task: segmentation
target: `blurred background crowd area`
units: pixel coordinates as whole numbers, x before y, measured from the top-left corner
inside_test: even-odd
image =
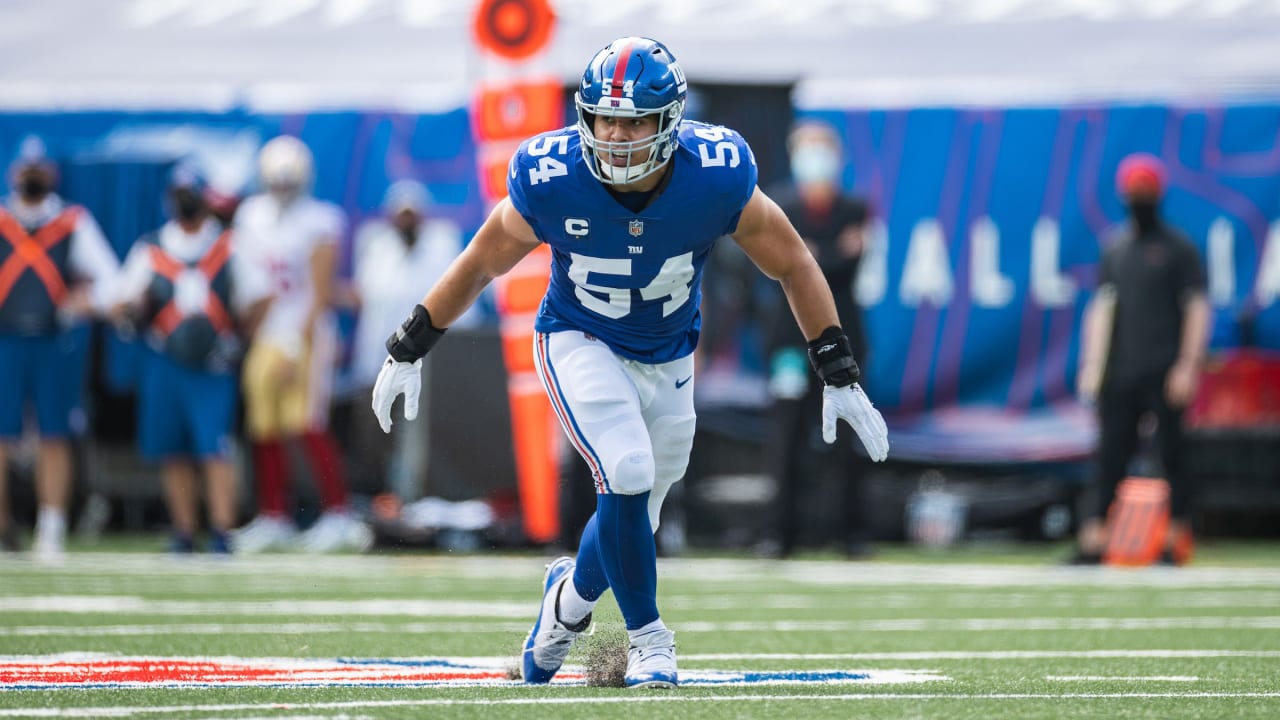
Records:
[[[1280,505],[1280,59],[1280,5],[1246,0],[1171,3],[1068,0],[975,2],[641,0],[606,4],[572,0],[544,3],[363,0],[123,0],[117,2],[10,0],[0,10],[0,157],[15,158],[25,137],[38,136],[60,168],[59,194],[90,209],[121,259],[139,236],[165,221],[164,184],[174,163],[193,159],[206,170],[218,214],[230,219],[239,200],[256,191],[256,159],[262,143],[282,133],[300,138],[315,156],[314,195],[346,212],[338,274],[351,278],[357,228],[380,215],[388,186],[414,179],[430,190],[429,216],[453,222],[466,242],[500,192],[507,159],[521,137],[573,122],[572,93],[586,58],[617,35],[661,38],[679,58],[690,81],[689,117],[735,128],[751,143],[766,192],[790,182],[786,137],[798,119],[822,120],[843,142],[840,185],[872,209],[864,256],[850,292],[863,309],[868,346],[864,387],[890,423],[891,457],[869,478],[874,538],[903,539],[922,497],[944,493],[963,511],[963,532],[1030,539],[1068,537],[1096,439],[1094,416],[1074,395],[1081,320],[1108,230],[1125,218],[1114,169],[1131,152],[1150,152],[1169,168],[1164,213],[1201,251],[1213,313],[1209,364],[1187,421],[1202,533],[1275,536]],[[486,294],[470,327],[452,332],[433,354],[419,436],[427,452],[409,492],[391,487],[370,443],[369,379],[353,371],[358,312],[340,308],[341,348],[331,426],[343,449],[353,500],[388,547],[530,543],[522,513],[497,305]],[[665,546],[751,547],[768,537],[777,485],[761,466],[771,401],[762,329],[778,306],[769,282],[729,243],[722,243],[706,275],[694,457],[661,539]],[[79,335],[87,366],[85,420],[76,441],[75,524],[85,533],[163,528],[165,516],[155,472],[135,454],[137,344],[99,321]],[[567,536],[593,502],[580,460],[561,447],[557,536]],[[31,453],[11,454],[13,513],[32,524]],[[822,499],[839,477],[826,477],[805,492],[813,528],[838,521]],[[301,525],[314,518],[311,483],[295,482]],[[540,50],[525,52],[526,34],[501,35],[512,28],[548,33]]]

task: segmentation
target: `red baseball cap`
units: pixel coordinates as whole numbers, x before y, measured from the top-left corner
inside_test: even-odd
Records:
[[[1166,184],[1166,171],[1162,162],[1154,156],[1146,153],[1135,153],[1124,158],[1118,168],[1116,176],[1116,185],[1120,193],[1125,196],[1144,195],[1158,198],[1163,195]]]

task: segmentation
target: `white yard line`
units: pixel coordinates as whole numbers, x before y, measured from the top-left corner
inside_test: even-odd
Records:
[[[469,622],[443,621],[438,623],[244,623],[154,624],[91,626],[86,625],[66,626],[26,626],[0,627],[0,637],[114,637],[188,635],[259,635],[266,634],[299,635],[344,633],[453,634],[475,634],[488,633],[499,634],[522,633],[528,630],[529,622]]]
[[[280,715],[236,716],[233,720],[375,720],[375,716],[369,715]],[[211,715],[207,717],[193,717],[187,720],[228,720],[226,715]]]
[[[810,621],[739,621],[721,622],[687,621],[672,624],[681,632],[726,633],[730,632],[753,633],[763,632],[784,633],[817,632],[976,632],[1001,631],[1116,630],[1189,629],[1223,630],[1228,629],[1280,629],[1280,616],[1252,617],[1195,617],[1039,618],[918,618],[841,621],[820,620]]]
[[[1005,651],[945,651],[799,654],[793,653],[722,653],[680,654],[681,661],[775,660],[780,661],[868,661],[885,660],[889,661],[982,660],[1077,659],[1121,659],[1144,658],[1164,659],[1231,658],[1280,658],[1280,651],[1260,650],[1212,650],[1153,649],[1149,650],[1102,650],[1068,651],[1013,650]]]
[[[9,594],[0,598],[0,612],[39,612],[43,614],[100,614],[166,616],[224,616],[231,615],[336,616],[341,619],[356,616],[409,616],[413,618],[485,618],[526,619],[531,615],[531,601],[457,600],[418,600],[414,598],[386,598],[366,597],[359,600],[307,600],[303,598],[239,601],[215,600],[160,600],[128,594]],[[1132,626],[1163,628],[1206,625],[1216,629],[1215,618],[1048,618],[860,620],[854,626],[839,620],[831,629],[899,630],[947,628],[952,629],[1038,629],[1033,625],[1042,624],[1044,629],[1114,629]],[[1249,628],[1276,628],[1280,623],[1276,616],[1243,616],[1240,620]],[[730,610],[731,606],[702,607],[686,598],[671,605],[690,610]],[[766,606],[774,610],[804,610],[810,607],[803,602],[779,602]],[[1213,604],[1211,609],[1224,610],[1254,606],[1246,603],[1234,606]],[[710,632],[719,629],[732,629],[732,625],[701,623]],[[1271,598],[1260,597],[1258,607],[1276,607]],[[751,632],[763,625],[753,623],[742,625],[744,632]],[[807,625],[799,623],[796,628],[828,629],[828,625]],[[1156,605],[1179,607],[1180,603],[1167,600]],[[699,623],[688,623],[685,629],[694,632]],[[1011,608],[1001,602],[997,609]]]
[[[1062,683],[1107,683],[1114,682],[1137,683],[1199,683],[1199,678],[1195,675],[1145,675],[1131,676],[1109,675],[1044,675],[1044,679]]]
[[[933,593],[864,591],[855,594],[826,592],[750,594],[694,593],[686,591],[662,594],[661,602],[665,609],[708,612],[713,611],[763,608],[785,610],[824,609],[853,611],[891,607],[902,610],[927,607],[1002,609],[1104,609],[1137,607],[1223,609],[1280,608],[1280,591],[1241,589],[1212,591],[1190,588],[1168,588],[1158,596],[1122,590],[1103,593],[1076,593],[1053,587],[1042,592],[1017,591],[996,593],[966,592]],[[309,594],[295,579],[251,576],[236,579],[237,595],[244,600],[258,595],[266,602],[284,596],[304,598]],[[482,602],[497,595],[511,596],[511,590],[483,593],[473,584],[434,578],[426,592],[413,596],[408,589],[400,594],[413,601],[428,600],[457,601],[473,597]],[[204,599],[226,591],[226,578],[201,577],[174,584],[157,583],[151,592],[169,597]],[[124,576],[115,579],[77,580],[73,583],[76,597],[125,596],[138,588],[137,579]],[[29,576],[17,580],[6,578],[5,593],[11,597],[40,596],[48,592],[51,579]],[[318,599],[344,592],[368,595],[369,587],[361,587],[359,581],[342,584],[328,581],[323,592],[313,593]],[[413,582],[402,578],[401,584]]]
[[[1100,587],[1111,589],[1138,587],[1223,589],[1233,587],[1280,588],[1280,567],[1078,568],[1044,565],[853,563],[834,561],[785,561],[742,559],[697,559],[675,558],[658,561],[661,579],[708,583],[723,582],[742,583],[744,579],[764,577],[797,585],[879,587],[885,586],[1060,587]],[[83,552],[70,554],[61,565],[43,565],[28,559],[5,559],[9,567],[28,573],[62,575],[79,578],[107,575],[151,575],[171,580],[182,576],[259,575],[308,578],[327,577],[391,580],[412,577],[469,578],[477,580],[539,578],[547,558],[493,555],[462,557],[430,556],[346,555],[311,558],[301,563],[297,555],[263,555],[216,559],[209,558],[177,559],[160,554]]]
[[[265,601],[159,600],[127,595],[34,595],[0,597],[0,612],[83,615],[141,615],[170,617],[267,616],[306,617],[360,617],[495,618],[527,620],[535,610],[529,602],[374,599],[347,600],[308,600],[294,599]],[[1280,629],[1280,616],[1256,616],[1080,617],[912,618],[849,620],[680,621],[679,630],[690,633],[763,632],[790,633],[813,632],[980,632],[1002,630],[1027,631],[1193,629]],[[408,623],[368,623],[369,631],[411,631]],[[357,623],[330,622],[325,625],[337,632]],[[420,632],[437,632],[443,629],[429,623],[417,626]],[[0,635],[25,632],[20,625],[0,629]],[[201,624],[211,628],[235,628],[235,623]]]
[[[1092,609],[1137,607],[1239,609],[1255,608],[1272,609],[1280,606],[1280,591],[1243,589],[1219,591],[1205,591],[1197,589],[1167,589],[1154,599],[1149,594],[1123,591],[1087,594],[1069,592],[1062,588],[1052,588],[1042,592],[949,592],[942,595],[916,592],[908,593],[860,592],[856,594],[837,594],[831,593],[744,595],[664,593],[660,600],[664,608],[699,611],[765,608],[778,609],[815,609],[852,610],[886,608],[905,609],[927,607],[1002,609]]]
[[[57,708],[40,707],[0,709],[0,717],[129,717],[143,715],[179,714],[188,717],[195,713],[216,713],[258,711],[269,708],[279,710],[316,710],[450,706],[593,705],[611,705],[631,703],[696,702],[890,701],[911,700],[1051,700],[1108,699],[1223,699],[1280,698],[1280,692],[1234,692],[1028,693],[964,694],[936,693],[864,693],[796,695],[784,694],[705,695],[697,696],[676,692],[660,694],[644,693],[626,693],[614,696],[582,697],[566,697],[548,696],[538,689],[530,689],[539,697],[492,699],[460,699],[438,698],[328,702],[318,703],[280,703],[111,707]]]
[[[379,616],[528,618],[536,612],[536,599],[526,602],[465,600],[354,599],[350,600],[317,600],[295,599],[252,601],[187,600],[158,600],[126,595],[34,595],[0,597],[0,612],[26,612],[80,614],[137,614],[171,616],[209,616],[228,615],[279,616]]]
[[[1170,629],[1195,630],[1280,630],[1280,616],[1244,617],[1211,617],[1048,618],[919,618],[849,621],[827,620],[730,621],[726,622],[680,621],[672,626],[682,633],[697,634],[755,633],[792,634],[842,632],[890,632],[1091,631],[1140,631]],[[475,620],[468,622],[433,622],[214,623],[99,625],[80,623],[73,626],[48,625],[0,627],[0,637],[78,637],[249,634],[318,634],[351,632],[413,634],[465,634],[522,632],[527,629],[527,621],[505,622]],[[337,612],[308,612],[306,608],[296,608],[294,613],[255,613],[219,604],[207,612],[180,612],[173,615],[250,615],[335,616]],[[522,612],[503,615],[528,619],[532,614],[526,609]],[[133,614],[171,615],[160,610],[138,611]],[[352,611],[351,615],[379,615],[379,613]],[[411,613],[389,612],[380,615],[391,616]],[[428,616],[449,617],[447,612]],[[107,610],[93,610],[97,613],[112,612]]]

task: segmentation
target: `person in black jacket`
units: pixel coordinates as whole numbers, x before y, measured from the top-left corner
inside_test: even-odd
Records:
[[[1100,428],[1095,483],[1078,538],[1078,547],[1073,564],[1100,563],[1108,539],[1104,520],[1118,483],[1127,475],[1130,462],[1138,448],[1138,427],[1145,413],[1153,414],[1157,423],[1155,439],[1161,466],[1170,488],[1171,521],[1162,563],[1183,564],[1189,552],[1193,493],[1184,458],[1182,412],[1194,397],[1204,358],[1210,319],[1204,270],[1197,249],[1183,233],[1163,220],[1158,208],[1165,189],[1165,171],[1158,158],[1138,153],[1123,160],[1117,174],[1117,185],[1131,216],[1118,238],[1105,251],[1100,268],[1099,287],[1086,312],[1077,390],[1084,401],[1096,403]]]
[[[777,486],[777,554],[785,558],[794,552],[803,527],[810,522],[803,509],[806,490],[827,471],[838,473],[841,497],[837,498],[840,527],[835,541],[850,559],[870,556],[864,461],[848,428],[840,428],[834,446],[817,442],[823,386],[808,370],[805,340],[784,312],[777,312],[765,328],[770,390],[774,400],[765,455]],[[866,346],[860,310],[855,300],[853,287],[863,250],[865,230],[871,213],[866,201],[843,193],[839,182],[844,165],[841,139],[831,126],[815,121],[804,121],[794,128],[788,140],[793,184],[775,195],[779,204],[815,256],[834,297],[838,314],[860,367],[866,368]]]

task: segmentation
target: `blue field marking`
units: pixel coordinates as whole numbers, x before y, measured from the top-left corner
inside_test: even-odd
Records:
[[[351,665],[387,665],[409,667],[437,667],[467,669],[481,669],[494,667],[494,664],[486,663],[484,659],[434,658],[362,658],[338,657],[335,662]]]
[[[871,670],[681,670],[681,685],[736,685],[796,683],[801,684],[850,683],[863,682],[885,682],[876,672]],[[501,659],[467,659],[443,657],[338,657],[341,664],[369,666],[384,665],[404,667],[446,667],[458,670],[490,670],[508,665],[508,661]],[[914,673],[914,671],[894,670],[889,673]],[[583,684],[576,680],[559,684]]]
[[[823,684],[873,681],[877,679],[873,671],[828,670],[736,671],[714,670],[681,670],[681,685],[718,686],[764,684]],[[466,670],[491,669],[505,664],[494,658],[476,658],[472,659],[450,658],[338,658],[338,662],[354,665],[378,665],[412,667],[433,667]],[[559,685],[582,685],[581,680],[555,683]],[[450,684],[446,681],[440,684]]]
[[[681,685],[702,685],[706,686],[719,685],[780,684],[790,683],[809,684],[843,683],[872,680],[871,672],[834,670],[820,671],[755,671],[745,672],[693,671],[681,670]]]
[[[871,683],[894,682],[917,682],[939,678],[929,671],[897,670],[876,671],[870,670],[771,670],[753,671],[681,669],[681,685],[708,686],[734,686],[772,684],[831,684],[865,682]],[[339,658],[338,662],[355,665],[447,668],[461,670],[482,670],[508,667],[512,661],[504,658],[430,658]],[[557,680],[556,685],[569,686],[586,684],[581,679]],[[581,673],[583,668],[566,666],[568,673]],[[444,681],[437,684],[449,685],[452,681]]]

